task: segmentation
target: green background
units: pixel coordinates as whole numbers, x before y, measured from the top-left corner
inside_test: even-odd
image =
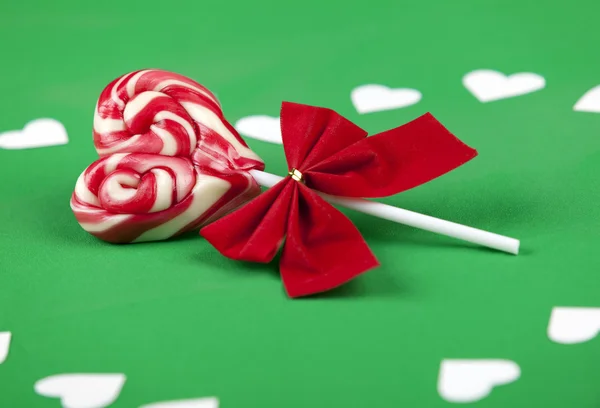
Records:
[[[223,408],[448,407],[435,388],[442,358],[499,358],[513,360],[521,366],[521,378],[473,405],[479,407],[600,407],[600,339],[567,347],[549,341],[546,331],[552,306],[600,306],[600,235],[600,114],[573,112],[573,105],[587,90],[600,83],[598,20],[600,5],[596,0],[563,2],[533,1],[322,1],[97,1],[4,1],[0,6],[0,131],[18,129],[37,117],[53,117],[66,125],[70,139],[68,145],[26,150],[0,150],[0,330],[13,331],[13,343],[7,360],[0,368],[0,407],[60,407],[59,401],[34,394],[33,384],[42,377],[69,372],[123,372],[128,378],[114,408],[132,408],[152,401],[217,396]],[[330,294],[292,301],[285,296],[275,265],[259,266],[229,261],[195,233],[169,242],[115,246],[98,241],[79,228],[68,205],[78,174],[96,158],[91,138],[94,104],[103,87],[119,75],[150,66],[188,75],[217,93],[230,123],[250,114],[277,115],[282,100],[330,107],[372,133],[392,128],[430,111],[457,136],[480,152],[476,160],[426,185],[381,201],[523,240],[520,256],[507,255],[347,211],[383,265]],[[546,89],[523,96],[482,104],[461,85],[463,75],[475,69],[538,73],[546,78]],[[403,109],[359,115],[350,102],[350,90],[367,83],[420,89],[422,102]],[[281,146],[247,140],[273,173],[284,174],[286,167]]]

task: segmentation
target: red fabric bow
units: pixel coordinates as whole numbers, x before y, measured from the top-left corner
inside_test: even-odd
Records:
[[[284,102],[281,111],[281,128],[285,153],[290,170],[295,169],[303,174],[304,184],[289,176],[239,209],[203,228],[200,233],[222,254],[232,259],[264,263],[270,262],[283,244],[280,266],[280,272],[289,297],[298,297],[330,290],[379,265],[377,260],[352,222],[317,194],[313,189],[327,194],[348,197],[374,198],[392,195],[423,184],[450,171],[475,157],[477,152],[460,141],[429,113],[399,127],[368,137],[365,131],[330,109]]]

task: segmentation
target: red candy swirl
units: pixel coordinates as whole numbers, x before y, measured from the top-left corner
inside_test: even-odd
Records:
[[[101,94],[96,107],[94,122],[94,143],[100,159],[91,164],[80,176],[71,199],[71,207],[79,223],[85,230],[103,240],[118,243],[162,240],[199,227],[236,208],[259,193],[261,189],[247,171],[254,168],[263,169],[265,164],[245,143],[236,131],[224,118],[218,101],[210,91],[194,81],[180,75],[158,70],[144,70],[127,74],[111,82]]]

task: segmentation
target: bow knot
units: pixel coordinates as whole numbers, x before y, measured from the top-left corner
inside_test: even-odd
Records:
[[[294,180],[303,183],[305,183],[304,174],[295,168],[294,168],[288,172],[288,175]]]
[[[292,297],[304,296],[332,289],[379,265],[377,260],[359,232],[349,219],[322,198],[316,191],[335,196],[369,198],[385,197],[416,187],[450,171],[475,157],[477,153],[454,136],[431,115],[426,114],[402,126],[368,137],[365,131],[330,109],[284,102],[281,109],[281,125],[284,150],[290,171],[289,176],[239,209],[203,228],[200,233],[222,254],[232,259],[266,263],[270,262],[281,248],[280,272],[288,295]],[[310,179],[310,188],[304,181]]]

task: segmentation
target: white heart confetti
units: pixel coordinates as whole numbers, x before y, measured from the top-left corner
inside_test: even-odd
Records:
[[[352,102],[358,112],[362,114],[367,113],[402,108],[416,104],[421,100],[422,96],[418,90],[405,88],[392,89],[386,86],[374,84],[370,84],[360,86],[352,90],[351,95]]]
[[[42,379],[36,382],[34,388],[36,393],[45,397],[60,398],[61,402],[63,408],[103,408],[109,406],[118,398],[126,378],[124,374],[59,374]]]
[[[500,72],[492,70],[476,70],[466,74],[463,78],[463,84],[480,102],[488,102],[522,95],[542,89],[546,85],[544,77],[534,73],[516,73],[508,76]]]
[[[11,336],[11,332],[0,332],[0,364],[2,364],[6,359],[8,355],[10,347]]]
[[[212,397],[210,398],[204,398],[183,400],[179,400],[162,402],[154,403],[146,405],[141,406],[140,408],[219,408],[219,402],[217,398]]]
[[[237,121],[235,125],[236,130],[241,134],[248,137],[272,143],[282,144],[282,140],[280,124],[280,120],[281,119],[265,115],[257,115],[245,117]]]
[[[438,382],[438,392],[442,398],[450,402],[462,403],[475,402],[489,395],[494,387],[510,383],[516,380],[520,377],[520,368],[515,362],[508,360],[486,359],[480,360],[443,360],[440,367]]]
[[[590,340],[597,336],[600,332],[600,308],[570,307],[554,307],[551,314],[548,327],[548,336],[552,341],[563,344],[573,344],[585,342]]]
[[[587,112],[600,113],[600,84],[588,91],[578,100],[573,109],[576,111]]]
[[[46,118],[34,120],[26,124],[22,130],[13,130],[0,133],[0,148],[9,149],[20,149],[44,147],[59,145],[63,145],[68,143],[68,137],[65,127],[57,120]]]

